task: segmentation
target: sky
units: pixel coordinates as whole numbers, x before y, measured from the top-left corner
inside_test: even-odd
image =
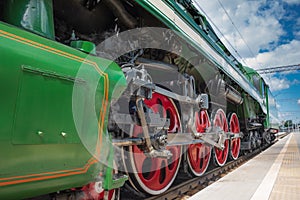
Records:
[[[196,1],[195,5],[207,15],[208,20],[217,26],[221,33],[215,28],[216,32],[227,47],[231,52],[240,62],[255,69],[300,64],[300,0],[205,0],[193,0]],[[291,119],[295,123],[300,123],[300,70],[298,71],[291,71],[273,74],[263,75],[266,82],[269,86],[276,100],[279,113],[279,120],[282,121]],[[228,45],[227,41],[231,42]]]

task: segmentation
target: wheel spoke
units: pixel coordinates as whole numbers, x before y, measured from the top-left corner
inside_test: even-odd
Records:
[[[227,139],[224,143],[224,148],[225,149],[221,150],[216,147],[214,147],[214,159],[217,165],[219,166],[223,166],[226,162],[228,155],[229,147],[229,143]],[[223,110],[219,108],[215,114],[213,121],[214,127],[220,127],[224,132],[228,132],[228,126],[226,116]]]
[[[171,152],[173,156],[169,159],[159,158],[150,158],[146,156],[139,146],[134,146],[129,148],[130,151],[128,155],[132,161],[130,163],[132,170],[138,172],[129,174],[132,181],[131,181],[137,189],[141,190],[150,194],[158,194],[163,192],[169,188],[174,180],[178,171],[180,165],[181,155],[182,150],[180,146],[176,146],[168,147],[166,148]],[[159,113],[160,117],[169,119],[170,124],[168,128],[168,133],[175,133],[179,131],[181,127],[179,115],[177,110],[173,102],[169,98],[157,93],[153,93],[152,99],[144,101],[147,107],[151,109],[155,113]],[[135,125],[133,136],[137,136],[139,133],[142,138],[142,130],[140,126]],[[136,132],[140,131],[140,133]]]
[[[202,148],[201,149],[200,145],[203,146],[201,144],[199,145],[197,145],[196,150],[195,165],[201,169],[201,163],[202,159],[201,161],[202,155]]]
[[[233,160],[235,160],[237,159],[239,155],[241,142],[240,138],[235,138],[231,139],[231,148],[230,155]],[[239,121],[237,116],[234,112],[230,117],[230,123],[229,121],[230,127],[230,131],[233,133],[239,133],[240,131]]]
[[[188,163],[190,171],[196,176],[200,176],[204,174],[209,164],[211,154],[210,147],[206,145],[199,143],[200,144],[195,144],[189,145],[187,153],[188,153]],[[206,111],[200,111],[199,113],[195,113],[195,123],[197,132],[199,132],[205,134],[205,131],[210,125],[209,117]]]
[[[163,162],[162,159],[152,159],[151,167],[153,168],[148,171],[143,171],[143,173],[139,173],[141,177],[145,182],[146,183],[153,186],[153,188],[158,188],[160,187],[161,171],[161,167]]]

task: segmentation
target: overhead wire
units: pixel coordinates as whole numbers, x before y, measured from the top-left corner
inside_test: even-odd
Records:
[[[236,30],[240,37],[247,47],[252,56],[255,57],[255,56],[252,50],[245,40],[241,33],[231,18],[229,14],[223,5],[220,1],[221,0],[217,0],[221,7],[224,11],[226,15],[230,21],[233,26]]]
[[[263,68],[259,63],[257,59],[252,50],[235,24],[229,14],[220,0],[217,0],[221,7],[224,11],[226,15],[230,21],[232,25],[239,35],[242,40],[245,44],[251,55],[255,60],[259,68],[258,71],[263,74],[265,71],[266,70],[279,70],[277,69],[272,69],[274,68],[267,69],[263,69]],[[228,40],[218,27],[216,25],[210,18],[204,10],[199,4],[197,1],[198,0],[194,0],[194,2],[204,15],[208,18],[210,22],[219,33],[230,46],[242,61],[247,65],[248,65],[242,56],[238,53],[237,49],[233,47],[233,46]],[[289,115],[295,115],[294,112],[297,113],[294,111],[280,111],[280,113],[289,113]],[[268,75],[264,74],[264,77],[268,79],[270,83],[271,79],[271,73],[266,74]],[[284,98],[283,101],[285,101],[285,100]],[[299,65],[296,66],[299,67]],[[286,101],[290,101],[288,100],[286,100]],[[281,70],[283,70],[282,68]]]
[[[233,21],[229,14],[220,0],[217,0],[221,7],[224,11],[226,15],[230,21],[232,25],[239,35],[242,40],[243,41],[252,57],[256,59],[255,60],[259,68],[262,72],[264,69],[258,61],[252,50],[248,44],[245,40],[243,36]],[[214,29],[218,31],[219,33],[228,44],[234,51],[239,58],[247,65],[248,65],[244,58],[239,54],[236,48],[232,45],[221,31],[211,19],[200,5],[197,0],[194,0],[195,5],[197,6],[210,22],[214,27]],[[268,79],[270,83],[271,79],[271,74],[264,75],[264,77]],[[287,113],[289,112],[283,111],[279,112],[282,113]],[[288,113],[291,114],[291,112]]]
[[[218,31],[219,33],[224,39],[228,44],[234,51],[239,58],[244,62],[246,61],[243,58],[238,52],[234,46],[233,48],[233,46],[225,36],[222,32],[211,19],[200,5],[196,0],[194,1],[193,1],[196,5],[209,21],[214,27],[214,29]]]
[[[234,51],[239,58],[247,65],[249,65],[243,57],[239,54],[237,50],[225,36],[222,32],[211,19],[200,5],[197,0],[192,1],[194,2],[201,11],[209,20],[211,24],[213,24],[214,27],[224,39]],[[246,46],[249,52],[253,58],[255,58],[257,64],[259,65],[259,63],[256,58],[252,50],[248,44],[245,40],[241,33],[230,16],[229,14],[220,0],[217,0],[220,6],[223,10],[233,26],[236,30],[238,34]],[[261,68],[262,68],[262,66],[258,66]]]

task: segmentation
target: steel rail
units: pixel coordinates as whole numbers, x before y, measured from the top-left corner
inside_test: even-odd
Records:
[[[178,199],[179,197],[191,192],[191,190],[195,190],[197,192],[209,185],[220,178],[224,175],[228,173],[233,169],[240,166],[244,163],[260,153],[275,143],[277,140],[276,141],[270,144],[265,145],[265,146],[258,149],[241,157],[234,161],[231,161],[225,164],[223,167],[219,167],[215,168],[210,171],[206,172],[203,176],[199,177],[192,178],[184,182],[174,186],[164,193],[163,194],[147,198],[144,199],[149,200],[156,200],[160,199],[167,200],[171,200]]]

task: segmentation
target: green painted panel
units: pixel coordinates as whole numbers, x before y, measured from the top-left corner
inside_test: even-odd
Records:
[[[98,158],[106,159],[110,153],[109,138],[106,129],[110,100],[120,95],[126,86],[126,80],[119,66],[111,61],[86,54],[75,49],[4,23],[0,22],[0,93],[3,94],[0,99],[0,144],[1,148],[0,155],[0,199],[20,199],[74,187],[78,187],[93,181],[100,172],[105,172],[105,167],[103,163],[97,163],[93,156],[95,155],[97,141],[100,154]],[[61,136],[61,132],[66,132],[66,137]],[[44,132],[39,137],[38,131]]]
[[[18,92],[18,97],[16,111],[15,127],[13,135],[13,144],[40,144],[45,143],[49,144],[56,143],[78,143],[80,142],[73,119],[72,106],[72,90],[76,79],[72,77],[51,72],[28,66],[21,66],[21,70],[22,72],[20,78]],[[85,87],[85,82],[78,80],[78,86]]]

